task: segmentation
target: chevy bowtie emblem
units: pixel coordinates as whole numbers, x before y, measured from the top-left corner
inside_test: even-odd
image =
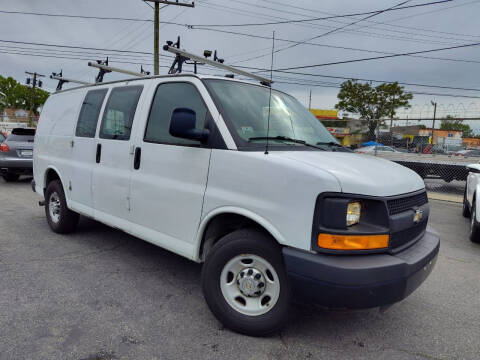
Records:
[[[422,220],[423,216],[423,211],[418,209],[416,209],[414,214],[413,221],[414,223],[418,223]]]

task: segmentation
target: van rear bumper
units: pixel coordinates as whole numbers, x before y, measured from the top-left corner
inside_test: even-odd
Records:
[[[433,269],[438,255],[440,244],[439,237],[428,231],[417,243],[397,254],[337,255],[313,254],[287,247],[283,248],[284,259],[288,276],[290,280],[294,297],[304,301],[314,302],[330,308],[347,308],[356,309],[376,307],[392,304],[405,298],[409,295],[426,279]]]

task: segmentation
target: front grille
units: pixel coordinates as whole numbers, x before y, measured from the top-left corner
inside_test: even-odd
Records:
[[[387,201],[387,204],[390,215],[392,215],[400,213],[413,208],[416,206],[420,206],[427,203],[428,201],[426,192],[422,192],[422,193],[414,195],[401,198],[392,199]]]
[[[400,247],[405,244],[417,238],[425,232],[427,224],[427,220],[415,226],[408,228],[404,230],[391,234],[389,244],[389,249],[394,249]]]

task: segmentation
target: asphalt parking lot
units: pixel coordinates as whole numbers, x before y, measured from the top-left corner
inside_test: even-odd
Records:
[[[439,259],[433,272],[423,285],[407,299],[382,313],[377,309],[358,311],[326,311],[313,306],[292,306],[289,324],[281,333],[265,338],[253,338],[240,335],[223,328],[210,312],[202,296],[200,284],[201,266],[121,232],[82,217],[77,234],[64,236],[51,233],[45,220],[43,208],[37,205],[39,197],[33,193],[27,178],[19,183],[0,183],[0,359],[71,359],[80,360],[135,359],[451,359],[480,359],[480,246],[468,241],[468,221],[462,217],[460,204],[432,200],[430,225],[438,231],[442,240]]]

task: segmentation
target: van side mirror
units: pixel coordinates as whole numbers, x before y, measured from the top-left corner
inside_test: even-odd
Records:
[[[202,142],[206,141],[210,133],[208,129],[196,129],[196,114],[193,110],[186,108],[175,108],[172,114],[170,125],[169,132],[172,136],[186,139],[197,140]]]

